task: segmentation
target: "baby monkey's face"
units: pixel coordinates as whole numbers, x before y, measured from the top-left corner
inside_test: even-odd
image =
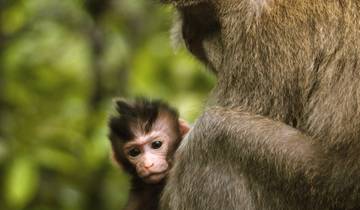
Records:
[[[168,156],[169,152],[173,150],[176,142],[176,137],[169,132],[159,130],[155,130],[145,135],[140,135],[133,140],[125,144],[123,148],[124,152],[130,163],[134,165],[136,169],[138,176],[142,179],[147,183],[151,184],[158,183],[165,178],[170,168],[168,160]]]
[[[179,120],[178,124],[179,128],[174,128],[173,124],[165,117],[159,117],[153,126],[149,133],[145,134],[134,130],[135,138],[132,140],[124,144],[123,149],[125,156],[131,164],[133,164],[139,177],[145,182],[151,184],[158,183],[166,177],[171,166],[170,163],[174,152],[182,139],[189,130],[189,126],[185,121]]]

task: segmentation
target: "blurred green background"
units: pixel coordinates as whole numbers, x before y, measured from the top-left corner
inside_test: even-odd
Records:
[[[115,96],[128,97],[142,95],[166,100],[179,109],[182,117],[191,122],[200,114],[207,95],[214,84],[214,78],[182,47],[175,51],[171,46],[170,33],[173,17],[173,8],[146,0],[0,0],[0,210],[108,210],[121,209],[127,199],[128,177],[109,160],[109,145],[106,125],[109,114],[114,112],[111,101]]]

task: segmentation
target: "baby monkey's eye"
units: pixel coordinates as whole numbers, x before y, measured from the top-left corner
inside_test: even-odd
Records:
[[[138,148],[134,148],[130,150],[129,149],[128,154],[129,156],[134,157],[138,156],[141,152]]]
[[[153,143],[152,141],[151,148],[154,149],[158,149],[162,146],[162,142],[160,141],[154,141]]]

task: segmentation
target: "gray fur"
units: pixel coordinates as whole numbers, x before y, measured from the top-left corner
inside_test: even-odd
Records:
[[[193,129],[176,154],[176,160],[163,194],[162,203],[163,210],[295,210],[360,209],[360,27],[360,0],[300,0],[296,1],[282,0],[166,0],[175,5],[182,16],[182,31],[185,42],[190,51],[211,68],[217,74],[218,80],[211,98],[213,102],[195,124]]]

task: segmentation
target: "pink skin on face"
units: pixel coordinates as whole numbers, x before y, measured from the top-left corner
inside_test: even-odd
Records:
[[[154,184],[158,183],[165,178],[170,168],[167,158],[169,151],[174,151],[178,138],[177,134],[173,130],[173,128],[169,126],[171,121],[167,117],[167,115],[163,115],[157,119],[152,128],[151,132],[146,134],[139,132],[135,132],[136,139],[125,144],[123,148],[127,158],[135,167],[137,172],[138,176],[144,180],[144,182]],[[179,127],[181,138],[188,132],[190,128],[188,124],[184,120],[179,120]]]
[[[167,155],[169,151],[175,142],[175,135],[174,138],[168,130],[164,129],[155,129],[147,134],[137,135],[136,139],[124,145],[124,150],[126,155],[130,162],[134,165],[139,176],[141,178],[147,183],[157,183],[166,177],[169,169],[169,165],[167,159]],[[173,137],[173,139],[170,138]]]

